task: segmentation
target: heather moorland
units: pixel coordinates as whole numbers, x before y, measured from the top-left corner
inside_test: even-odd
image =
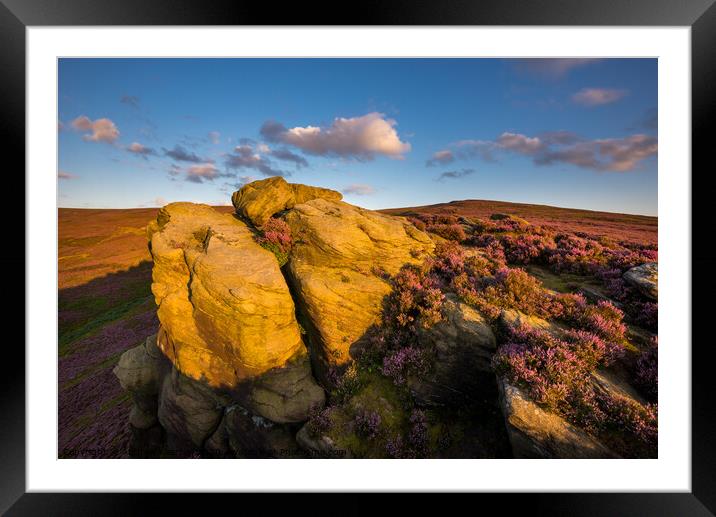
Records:
[[[305,426],[287,422],[276,444],[294,443],[293,455],[346,455],[356,457],[534,457],[534,450],[543,450],[543,457],[650,457],[656,455],[657,375],[657,301],[626,273],[636,267],[657,262],[657,218],[483,201],[461,201],[433,206],[383,210],[428,237],[421,250],[410,249],[415,259],[388,272],[377,259],[368,272],[342,264],[342,286],[360,282],[353,275],[364,275],[382,286],[377,320],[357,339],[346,363],[316,351],[330,340],[322,335],[308,295],[295,294],[301,287],[289,281],[296,305],[306,302],[306,310],[296,309],[302,340],[308,345],[316,380],[327,395],[307,413]],[[145,437],[128,422],[139,397],[122,387],[113,374],[122,354],[155,337],[160,322],[151,288],[153,259],[146,237],[160,209],[97,210],[59,209],[59,361],[60,449],[62,457],[125,457],[139,447],[143,454],[211,457],[217,454],[207,442],[170,449],[165,438]],[[301,238],[301,224],[292,224],[291,214],[297,206],[254,226],[249,216],[234,216],[235,207],[215,207],[217,217],[238,218],[251,226],[255,243],[274,254],[277,266],[284,271]],[[333,214],[332,228],[355,223],[342,214]],[[544,434],[566,442],[552,447],[538,443]],[[272,456],[272,439],[260,438],[263,455]],[[545,413],[533,422],[520,423],[529,411]],[[222,449],[221,455],[241,453],[242,445]],[[245,456],[255,454],[244,444]],[[177,365],[178,355],[166,354]]]

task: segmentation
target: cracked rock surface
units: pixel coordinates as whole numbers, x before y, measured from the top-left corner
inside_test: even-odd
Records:
[[[295,292],[296,299],[309,320],[309,334],[324,366],[344,364],[351,360],[350,349],[359,344],[368,329],[379,321],[384,297],[392,290],[382,276],[396,274],[403,265],[421,263],[434,246],[430,237],[403,218],[385,215],[338,201],[315,199],[296,206],[284,216],[295,241],[288,265],[288,274]]]
[[[305,421],[311,407],[324,404],[325,395],[313,378],[307,352],[296,320],[294,303],[274,256],[255,242],[253,230],[232,214],[221,214],[209,206],[186,203],[174,203],[164,207],[149,229],[152,256],[154,260],[152,291],[156,300],[161,325],[157,338],[157,345],[179,373],[210,388],[226,392],[259,415],[277,422]],[[165,423],[170,420],[165,411]]]
[[[158,338],[158,346],[182,374],[197,380],[203,380],[212,387],[233,387],[242,381],[254,378],[284,364],[292,358],[306,354],[296,319],[293,301],[273,254],[258,245],[246,224],[231,214],[221,214],[209,206],[186,203],[174,203],[163,207],[151,231],[151,251],[154,262],[152,290],[156,301],[161,328]]]

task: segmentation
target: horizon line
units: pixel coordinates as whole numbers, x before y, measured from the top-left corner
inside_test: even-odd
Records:
[[[429,208],[441,205],[474,201],[479,202],[484,202],[503,203],[517,205],[525,205],[539,207],[553,208],[565,210],[577,210],[586,212],[633,216],[654,218],[658,219],[658,215],[638,213],[621,212],[617,212],[606,210],[599,210],[584,208],[553,205],[515,201],[510,201],[490,199],[479,199],[469,198],[435,203],[426,205],[385,207],[371,210],[376,211]],[[154,209],[161,209],[162,207],[175,202],[184,202],[195,203],[192,201],[184,201],[178,200],[160,206],[128,207],[83,207],[57,206],[57,209],[90,210],[131,210]],[[198,204],[204,204],[213,207],[230,207],[233,205],[217,205],[206,203],[196,203]]]

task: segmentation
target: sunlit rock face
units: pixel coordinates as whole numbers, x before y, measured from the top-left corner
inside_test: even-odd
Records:
[[[242,381],[254,378],[285,364],[291,359],[306,354],[296,319],[293,301],[273,254],[256,244],[253,233],[245,223],[230,214],[220,214],[209,206],[186,203],[173,203],[163,208],[151,229],[151,251],[154,262],[152,290],[157,304],[161,330],[158,337],[158,346],[182,374],[191,378],[204,381],[212,387],[233,387]]]
[[[260,227],[273,215],[284,210],[292,208],[296,205],[318,198],[337,201],[342,200],[342,194],[333,190],[299,184],[290,184],[281,177],[276,176],[244,185],[240,190],[233,193],[232,202],[238,213]]]
[[[361,339],[369,328],[379,322],[384,298],[391,292],[391,286],[383,277],[396,274],[403,265],[421,263],[434,246],[428,235],[418,230],[404,218],[389,216],[338,201],[315,199],[294,207],[285,216],[295,242],[288,265],[288,275],[295,292],[296,299],[308,320],[312,342],[325,366],[346,364],[351,358],[350,351]]]

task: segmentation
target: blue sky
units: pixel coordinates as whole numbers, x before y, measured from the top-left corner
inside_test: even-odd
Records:
[[[66,207],[97,207],[118,208],[152,206],[182,200],[225,205],[242,183],[281,173],[289,181],[343,190],[346,201],[370,208],[424,205],[461,199],[488,199],[651,215],[657,214],[657,61],[653,59],[576,59],[552,60],[462,59],[61,59],[59,64],[58,169],[59,206]]]

